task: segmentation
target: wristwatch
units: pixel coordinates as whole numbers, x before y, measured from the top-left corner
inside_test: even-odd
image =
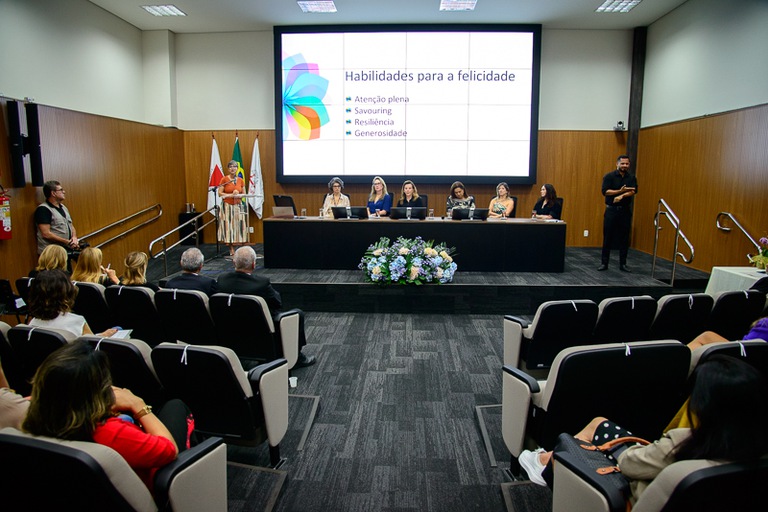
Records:
[[[133,416],[134,420],[138,420],[144,416],[145,416],[152,413],[152,406],[148,405],[146,405],[141,409]]]

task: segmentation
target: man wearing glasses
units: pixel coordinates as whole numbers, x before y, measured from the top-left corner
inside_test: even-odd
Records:
[[[46,181],[43,186],[43,192],[46,199],[35,211],[34,218],[37,229],[37,237],[38,255],[49,245],[54,244],[63,246],[69,250],[75,250],[79,249],[79,243],[70,213],[63,204],[65,197],[65,190],[58,181]]]

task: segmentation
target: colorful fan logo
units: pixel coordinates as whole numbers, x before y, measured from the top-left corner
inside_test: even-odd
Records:
[[[282,66],[285,75],[283,95],[283,113],[285,122],[294,136],[301,140],[311,140],[320,138],[320,128],[329,121],[328,112],[322,101],[327,92],[328,80],[319,75],[319,65],[307,63],[301,53],[284,59]],[[282,136],[285,140],[287,133],[285,129]]]

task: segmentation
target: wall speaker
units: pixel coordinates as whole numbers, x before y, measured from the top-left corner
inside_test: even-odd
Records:
[[[9,144],[11,156],[11,175],[14,188],[23,188],[26,184],[23,159],[24,153],[24,136],[22,135],[19,114],[19,102],[10,99],[6,104],[8,114]]]
[[[41,151],[38,105],[33,103],[25,103],[27,127],[27,137],[24,144],[24,153],[30,154],[31,170],[31,180],[34,187],[42,187],[45,181],[44,178]]]

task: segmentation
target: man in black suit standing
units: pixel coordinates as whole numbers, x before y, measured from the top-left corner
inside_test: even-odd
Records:
[[[273,288],[269,279],[263,276],[253,274],[256,264],[256,254],[251,246],[243,246],[236,250],[233,259],[235,271],[218,275],[218,285],[220,293],[230,293],[260,296],[265,300],[273,317],[280,312],[282,305],[280,294]],[[314,364],[316,360],[315,356],[307,356],[300,351],[307,344],[304,329],[304,312],[298,309],[299,315],[299,341],[300,353],[295,368],[305,367]]]
[[[198,248],[195,247],[185,250],[181,257],[180,263],[183,273],[167,281],[165,288],[173,289],[192,290],[196,290],[201,291],[209,297],[218,292],[218,285],[215,279],[209,277],[200,275],[204,262],[204,256]]]
[[[610,253],[615,244],[619,246],[619,269],[624,272],[631,272],[627,265],[627,260],[632,220],[632,210],[634,197],[637,193],[638,185],[636,176],[630,173],[630,158],[626,155],[621,155],[617,158],[616,169],[608,173],[603,177],[602,190],[605,206],[603,236],[603,243],[601,255],[601,264],[596,270],[603,271],[608,269]]]

